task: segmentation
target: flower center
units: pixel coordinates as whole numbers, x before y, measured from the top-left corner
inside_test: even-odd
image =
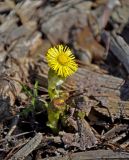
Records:
[[[68,58],[64,53],[59,55],[57,61],[58,59],[58,61],[61,65],[65,65],[68,61]]]

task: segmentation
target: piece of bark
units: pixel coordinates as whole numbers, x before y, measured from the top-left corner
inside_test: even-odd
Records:
[[[115,137],[117,137],[117,135],[123,131],[124,132],[128,129],[128,125],[126,124],[119,124],[121,125],[117,125],[113,127],[113,128],[104,134],[101,138],[107,140],[111,139]]]
[[[129,139],[127,140],[119,146],[122,148],[125,148],[129,146]]]
[[[82,94],[84,93],[80,93],[80,95],[78,91],[77,96],[75,93],[75,97],[74,95],[72,100],[72,98],[68,98],[71,100],[69,101],[67,102],[71,104],[72,104],[72,106],[76,106],[74,107],[76,108],[80,111],[84,113],[85,113],[86,116],[88,116],[90,112],[92,107],[97,105],[98,102],[94,100],[92,100],[86,96],[86,93]],[[74,101],[75,104],[73,104],[72,103],[71,101]]]
[[[67,79],[67,81],[64,86],[66,86],[66,89],[70,91],[75,90],[83,91],[87,92],[87,95],[91,95],[96,96],[100,95],[104,97],[110,96],[114,96],[114,98],[119,96],[120,95],[120,91],[119,90],[123,82],[123,79],[119,78],[104,74],[96,72],[98,71],[96,70],[97,71],[92,70],[92,67],[90,70],[90,67],[82,67],[84,68],[79,68],[77,72],[71,77]]]
[[[81,55],[85,54],[88,58],[90,62],[93,60],[93,59],[99,61],[97,60],[101,60],[105,58],[106,57],[105,52],[105,50],[103,46],[98,42],[97,41],[94,37],[94,36],[91,30],[88,26],[84,26],[83,29],[77,30],[77,32],[74,32],[74,39],[75,43],[74,48],[79,51],[77,55],[78,58],[85,63],[87,62],[87,59],[83,58],[85,57]],[[82,53],[79,52],[81,51]]]
[[[85,119],[80,119],[78,118],[77,122],[78,132],[74,133],[76,134],[71,133],[61,132],[59,133],[64,144],[65,148],[69,148],[74,146],[75,147],[80,148],[78,149],[83,151],[87,149],[88,148],[94,147],[97,143],[97,139],[94,134],[89,124],[88,123]]]
[[[119,26],[118,30],[121,29],[122,29],[120,25],[122,25],[123,23],[123,26],[128,23],[129,14],[128,13],[129,5],[125,4],[120,5],[122,6],[117,7],[114,9],[112,15],[111,13],[111,18],[113,22],[111,23],[115,23],[113,25],[116,23],[119,24]],[[126,3],[128,3],[127,0]]]
[[[29,56],[31,55],[32,57],[32,47],[34,47],[35,45],[36,49],[37,49],[42,48],[41,33],[39,32],[35,32],[33,35],[32,32],[29,31],[28,36],[27,34],[25,38],[24,36],[18,39],[17,39],[12,43],[11,44],[9,48],[8,49],[8,53],[13,57],[17,59]],[[35,49],[35,52],[33,52],[33,56],[34,54],[35,53],[39,54],[36,51]],[[39,44],[37,46],[33,43],[37,43],[38,42]],[[41,53],[41,49],[40,50]]]
[[[79,145],[80,150],[86,150],[86,148],[90,148],[95,146],[96,143],[97,145],[97,139],[92,131],[90,126],[85,119],[82,119],[82,120],[78,118],[77,123],[78,121],[77,125],[78,124],[79,140],[79,143],[80,147]]]
[[[127,101],[120,100],[120,98],[118,97],[108,97],[98,96],[94,98],[99,101],[100,103],[101,101],[101,107],[97,106],[97,105],[94,107],[96,111],[97,110],[99,112],[103,113],[103,115],[107,115],[105,116],[109,117],[111,116],[114,120],[114,118],[118,118],[122,116],[123,117],[127,117],[129,114],[129,102]]]
[[[3,2],[0,2],[0,14],[2,14],[10,11],[10,7],[5,4],[7,3]]]
[[[66,90],[77,90],[88,93],[87,94],[87,96],[93,96],[96,100],[97,98],[99,103],[100,101],[103,107],[104,106],[104,109],[102,107],[98,107],[99,112],[101,112],[101,109],[106,111],[107,114],[109,115],[109,114],[105,108],[106,106],[110,111],[113,116],[115,116],[120,117],[123,113],[123,116],[129,116],[129,108],[128,110],[129,102],[127,101],[125,101],[124,96],[126,95],[122,94],[126,92],[129,90],[129,88],[127,84],[125,89],[123,82],[125,81],[123,79],[115,77],[108,75],[97,73],[93,71],[90,70],[92,69],[85,68],[81,68],[68,80],[69,81],[65,83]],[[103,106],[104,102],[104,101],[107,102]],[[102,112],[103,114],[103,111]]]
[[[53,7],[48,6],[43,10],[40,12],[41,16],[42,32],[45,33],[53,45],[59,43],[59,41],[64,41],[62,42],[68,43],[69,39],[69,32],[71,28],[77,24],[81,26],[87,25],[86,24],[87,14],[90,8],[91,8],[92,2],[88,1],[80,0],[73,0],[69,1],[63,1],[61,2],[57,5]]]
[[[108,143],[115,144],[119,141],[123,139],[127,136],[126,133],[123,133],[114,138],[108,141]]]
[[[67,155],[63,157],[53,157],[41,159],[38,160],[61,160],[59,159],[64,160],[82,160],[97,159],[124,159],[122,158],[126,159],[124,158],[128,159],[129,157],[129,153],[127,152],[114,152],[111,150],[93,150],[95,151],[80,152]]]
[[[35,12],[36,14],[36,9],[45,2],[40,0],[36,1],[24,1],[24,3],[21,3],[23,2],[17,4],[17,5],[13,2],[9,0],[6,0],[7,5],[14,11],[15,11],[20,18],[20,21],[25,25],[30,19],[32,20],[34,16]]]
[[[73,133],[59,132],[59,134],[63,143],[65,148],[74,147],[72,146],[79,148],[80,146],[79,142],[78,144],[78,140],[79,136],[78,133],[74,134]]]
[[[117,35],[115,33],[111,35],[110,49],[112,52],[123,65],[125,68],[128,74],[129,74],[129,47],[127,43],[125,41],[121,36]]]
[[[28,156],[41,142],[42,138],[42,134],[41,133],[37,133],[35,137],[34,137],[23,147],[16,153],[10,158],[10,160],[14,160],[21,159],[21,160]]]

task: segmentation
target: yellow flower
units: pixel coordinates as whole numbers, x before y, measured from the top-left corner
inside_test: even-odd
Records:
[[[60,45],[58,45],[54,47],[49,49],[46,56],[48,63],[49,67],[53,69],[57,74],[58,75],[64,77],[70,76],[72,74],[77,70],[78,66],[75,61],[75,58],[70,49],[66,46]]]

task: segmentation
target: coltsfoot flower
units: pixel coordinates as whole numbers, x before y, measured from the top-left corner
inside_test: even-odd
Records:
[[[48,63],[49,67],[53,70],[55,71],[58,76],[64,77],[66,78],[68,76],[72,75],[77,70],[78,66],[75,61],[75,58],[70,49],[66,46],[61,45],[57,45],[57,46],[50,48],[47,53],[46,56]]]

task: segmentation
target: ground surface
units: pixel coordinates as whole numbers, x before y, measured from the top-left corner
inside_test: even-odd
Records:
[[[80,0],[0,0],[0,96],[0,159],[9,160],[20,159],[33,160],[50,159],[74,160],[112,158],[120,159],[122,158],[129,159],[129,82],[128,78],[129,68],[129,12],[129,3],[125,0],[116,0],[112,1],[104,0],[96,0],[92,1]],[[50,128],[46,127],[47,117],[47,113],[44,101],[49,102],[47,90],[47,84],[48,66],[45,58],[45,54],[50,47],[57,44],[67,44],[71,49],[75,55],[79,68],[77,72],[72,76],[68,78],[62,88],[67,95],[66,101],[68,108],[64,117],[60,118],[58,126],[59,128],[59,133],[53,134]],[[76,115],[83,113],[83,119]],[[39,95],[34,96],[37,90]],[[36,88],[36,80],[38,83],[38,88]],[[31,100],[35,101],[34,105]]]

